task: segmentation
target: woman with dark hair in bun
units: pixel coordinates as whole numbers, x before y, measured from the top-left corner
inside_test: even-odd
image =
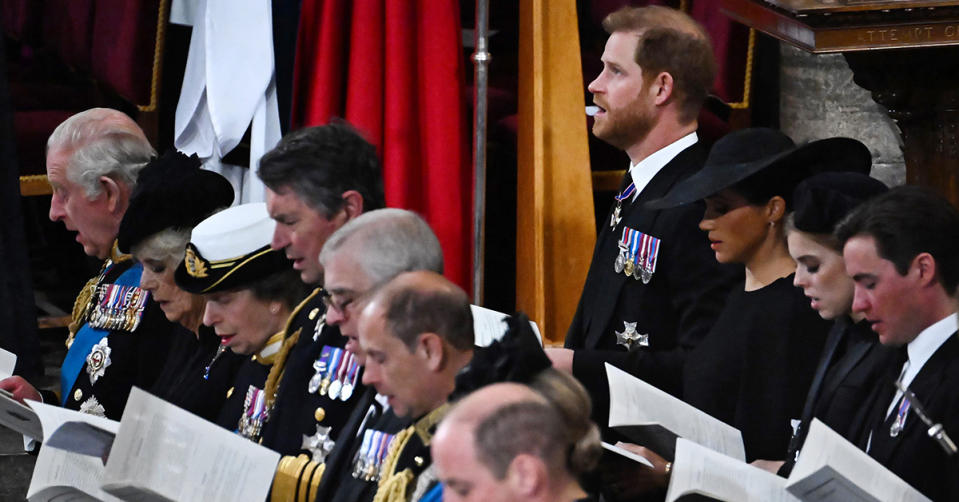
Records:
[[[856,418],[873,384],[878,381],[895,356],[895,351],[878,343],[877,337],[861,314],[852,312],[854,281],[846,273],[841,246],[832,233],[838,222],[861,203],[888,190],[882,183],[864,174],[843,172],[831,172],[813,176],[799,185],[795,193],[795,207],[786,224],[789,251],[796,263],[794,284],[802,288],[812,307],[824,319],[834,321],[809,390],[800,420],[794,427],[785,461],[760,461],[760,466],[787,476],[798,457],[812,418],[817,418],[845,437],[856,437],[857,427]]]
[[[225,393],[226,401],[217,414],[216,423],[253,441],[258,441],[263,426],[271,412],[282,365],[274,366],[274,362],[285,358],[296,339],[292,337],[284,339],[283,327],[302,299],[307,296],[308,289],[283,253],[270,247],[276,223],[269,216],[264,203],[252,203],[229,208],[205,219],[194,228],[186,248],[184,259],[175,272],[176,284],[183,290],[202,296],[206,302],[202,323],[213,328],[223,345],[235,353],[246,356],[231,386]]]
[[[233,187],[221,175],[201,169],[199,158],[170,151],[148,163],[141,171],[128,208],[120,225],[117,243],[119,249],[130,253],[144,266],[139,286],[150,293],[168,320],[177,324],[170,340],[170,353],[156,382],[147,390],[163,399],[206,419],[214,418],[224,400],[225,393],[231,383],[240,359],[224,349],[214,332],[201,324],[205,303],[202,296],[192,294],[177,287],[174,281],[174,272],[183,259],[184,251],[193,227],[209,215],[231,204],[234,198]]]

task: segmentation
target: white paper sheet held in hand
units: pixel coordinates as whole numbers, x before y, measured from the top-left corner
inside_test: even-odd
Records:
[[[603,441],[601,444],[604,449],[617,454],[640,464],[651,469],[655,466],[646,458],[621,447]]]
[[[816,418],[812,423],[798,460],[793,469],[786,487],[788,491],[804,501],[840,502],[855,501],[884,502],[924,502],[930,500],[871,457]]]
[[[107,466],[103,489],[123,499],[150,500],[209,501],[265,500],[279,459],[279,454],[261,446],[134,387],[131,392]]]
[[[119,500],[102,491],[100,487],[104,473],[103,461],[101,457],[69,451],[63,448],[90,450],[89,437],[79,437],[74,434],[60,434],[62,441],[57,441],[58,433],[71,425],[82,424],[86,427],[95,428],[108,436],[116,433],[119,424],[115,421],[33,401],[27,401],[42,426],[42,432],[35,437],[42,438],[43,442],[34,469],[28,493],[28,500],[32,502],[44,502],[52,500],[95,500],[114,501]],[[100,445],[96,450],[109,449],[109,445]],[[59,443],[59,447],[50,446],[55,443]]]
[[[473,317],[474,331],[474,343],[476,346],[485,347],[491,344],[495,340],[501,339],[507,330],[507,326],[504,320],[509,317],[507,314],[475,305],[470,305]],[[542,345],[542,336],[536,323],[530,320],[531,326],[541,345]]]
[[[668,490],[666,496],[666,502],[680,501],[704,496],[717,500],[736,502],[799,502],[797,498],[785,491],[786,479],[743,462],[721,454],[680,437],[677,441],[675,458],[672,468]]]
[[[3,349],[0,349],[0,380],[10,377],[14,371],[17,359],[16,355]]]
[[[737,429],[714,418],[698,409],[607,363],[606,367],[610,396],[609,427],[614,427],[629,438],[635,438],[637,434],[645,436],[644,430],[648,431],[648,437],[657,444],[643,444],[667,459],[672,459],[673,436],[682,437],[744,462],[745,456],[741,433]]]

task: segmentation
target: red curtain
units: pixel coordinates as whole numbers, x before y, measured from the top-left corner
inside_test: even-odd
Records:
[[[472,206],[472,170],[463,85],[463,60],[458,2],[453,0],[302,0],[294,82],[292,121],[294,128],[327,123],[333,117],[342,117],[354,125],[377,147],[383,161],[387,206],[411,209],[425,218],[439,237],[444,253],[446,277],[469,291],[471,278]]]

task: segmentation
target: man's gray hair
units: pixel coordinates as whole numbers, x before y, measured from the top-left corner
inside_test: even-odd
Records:
[[[139,172],[156,153],[140,128],[131,118],[119,111],[105,108],[93,108],[72,116],[59,125],[50,136],[47,143],[47,152],[60,151],[70,152],[70,159],[66,168],[66,177],[83,188],[89,198],[97,197],[102,191],[99,181],[100,177],[106,176],[131,188],[135,186]]]
[[[443,268],[442,250],[438,239],[429,226],[420,216],[411,211],[392,208],[386,208],[368,212],[352,219],[331,235],[325,244],[319,258],[321,264],[326,264],[340,249],[349,244],[361,269],[371,280],[374,288],[382,285],[401,273],[410,271],[425,270],[442,274]]]

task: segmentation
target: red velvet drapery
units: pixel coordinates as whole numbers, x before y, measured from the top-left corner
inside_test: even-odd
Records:
[[[377,147],[383,161],[386,199],[388,206],[414,210],[426,219],[439,237],[444,253],[446,276],[469,292],[471,275],[472,170],[463,86],[463,63],[458,2],[451,0],[304,0],[302,4],[294,81],[292,121],[294,128],[326,123],[333,117],[342,117],[360,129]]]

